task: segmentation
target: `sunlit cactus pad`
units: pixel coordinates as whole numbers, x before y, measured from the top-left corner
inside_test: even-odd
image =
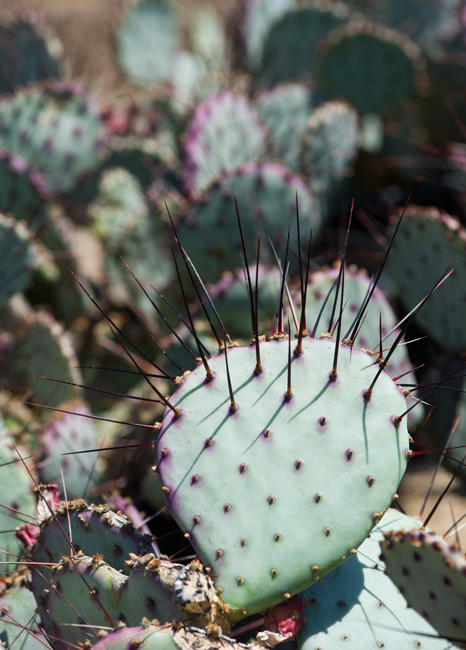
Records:
[[[303,593],[308,602],[304,610],[305,623],[298,637],[298,647],[302,650],[314,650],[326,648],[348,650],[377,650],[382,647],[388,650],[411,650],[418,647],[427,650],[446,650],[451,646],[447,641],[436,636],[435,631],[418,613],[406,607],[406,602],[395,585],[384,572],[384,565],[380,557],[380,543],[383,539],[383,531],[421,527],[421,522],[390,508],[354,555],[323,579],[323,583],[315,585]]]
[[[407,432],[404,418],[399,424],[395,417],[405,411],[405,400],[400,389],[382,372],[368,401],[364,394],[379,369],[365,353],[339,344],[338,376],[334,382],[330,376],[336,343],[327,339],[303,339],[303,354],[291,358],[292,396],[287,395],[288,339],[261,343],[262,373],[255,375],[255,347],[229,348],[228,359],[236,410],[231,409],[224,352],[208,361],[214,377],[208,382],[202,366],[186,377],[170,401],[181,412],[178,418],[167,408],[157,443],[157,464],[169,508],[183,531],[190,534],[191,541],[204,564],[210,566],[233,618],[262,610],[311,585],[346,558],[352,549],[360,544],[391,501],[406,467]]]
[[[295,83],[282,83],[269,90],[262,91],[256,98],[255,104],[262,120],[269,130],[269,135],[268,139],[271,158],[275,158],[298,174],[299,170],[299,157],[301,137],[305,130],[307,121],[312,109],[310,89],[305,84]]]
[[[385,562],[387,574],[398,587],[410,606],[418,612],[443,636],[455,641],[463,648],[466,637],[466,561],[463,553],[453,548],[441,537],[433,533],[415,530],[396,532],[386,532],[382,547],[382,556]]]
[[[267,36],[268,31],[275,22],[280,19],[283,14],[294,8],[295,0],[246,0],[241,23],[241,30],[244,41],[244,45],[249,66],[253,69],[258,68],[262,60],[264,43]]]
[[[414,93],[416,86],[416,77],[423,64],[422,56],[418,47],[406,37],[395,31],[375,24],[354,22],[335,30],[330,34],[319,66],[318,83],[330,97],[344,98],[361,114],[381,111],[399,105],[407,97]]]
[[[223,173],[233,170],[249,160],[257,160],[265,151],[265,130],[254,107],[244,96],[230,92],[224,92],[211,95],[199,104],[186,128],[184,136],[185,153],[183,174],[186,189],[192,192],[198,192],[205,189],[210,183]]]
[[[353,108],[343,102],[327,102],[321,106],[310,116],[302,137],[301,154],[301,170],[309,180],[309,184],[312,190],[317,193],[329,191],[333,183],[349,174],[352,162],[356,155],[359,142],[359,128],[357,115]]]
[[[406,210],[404,220],[393,243],[393,248],[388,261],[388,268],[398,287],[400,298],[406,308],[410,309],[425,296],[429,293],[435,284],[451,264],[454,271],[442,286],[432,294],[420,312],[416,322],[418,326],[426,330],[429,334],[442,348],[452,351],[461,352],[466,348],[466,329],[464,325],[466,318],[466,231],[458,220],[436,208],[412,206]]]
[[[173,4],[168,0],[132,0],[123,15],[116,34],[116,52],[119,63],[132,81],[141,84],[160,81],[168,77],[172,66],[175,53],[178,46],[179,32],[178,20]]]
[[[0,146],[20,155],[32,166],[36,167],[44,176],[48,191],[62,193],[71,190],[85,173],[92,171],[100,162],[104,141],[103,125],[94,101],[84,94],[79,86],[67,83],[51,82],[32,86],[0,101]]]

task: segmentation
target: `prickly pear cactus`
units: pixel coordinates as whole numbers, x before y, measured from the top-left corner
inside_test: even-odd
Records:
[[[376,288],[373,293],[365,314],[365,319],[359,330],[355,343],[356,347],[371,350],[375,358],[379,354],[380,318],[382,323],[382,337],[388,334],[398,323],[398,319],[385,295],[380,289]],[[310,323],[315,320],[322,309],[316,335],[327,332],[335,296],[335,288],[339,272],[339,268],[335,267],[313,273],[308,289],[306,308],[306,320]],[[371,287],[371,280],[364,270],[352,266],[345,270],[345,284],[344,291],[346,306],[342,316],[342,332],[351,334],[353,321],[358,315],[360,306]],[[410,370],[411,364],[405,347],[397,347],[392,356],[386,370],[389,375],[394,379],[402,375]],[[397,331],[383,342],[383,351],[387,350],[393,342]],[[406,383],[416,383],[414,375],[408,375],[402,379]],[[326,302],[329,291],[330,295]]]
[[[42,460],[40,470],[40,478],[45,483],[55,483],[62,485],[61,470],[63,470],[67,498],[85,497],[100,480],[102,475],[102,468],[105,464],[98,451],[91,453],[87,453],[100,447],[103,443],[104,437],[92,417],[89,406],[83,401],[63,403],[60,407],[66,412],[54,413],[45,427],[41,439],[41,450]],[[62,454],[68,454],[85,449],[86,453],[66,456]],[[107,435],[106,440],[108,446],[109,440]]]
[[[83,383],[78,369],[78,362],[72,344],[70,336],[53,317],[44,311],[36,311],[28,319],[20,332],[20,338],[10,351],[8,358],[9,366],[7,376],[10,383],[17,390],[32,389],[32,400],[39,404],[54,407],[64,403],[81,397],[81,389],[73,385],[51,381],[41,378],[45,368],[52,378],[76,384]],[[43,410],[42,415],[46,420],[51,412]]]
[[[157,627],[153,625],[144,625],[140,627],[119,629],[106,636],[92,647],[96,650],[124,650],[142,645],[149,650],[191,650],[195,648],[199,650],[260,650],[264,647],[253,642],[248,644],[238,643],[233,639],[222,635],[219,629],[213,626],[207,631],[193,627],[187,627],[178,625],[174,626]]]
[[[28,587],[30,583],[26,574],[10,576],[4,583],[0,582],[0,647],[3,642],[6,648],[13,646],[19,650],[38,650],[45,647],[46,641],[36,622],[36,602]]]
[[[423,68],[423,60],[418,46],[402,34],[379,25],[363,22],[354,22],[337,29],[330,33],[320,61],[317,83],[330,98],[344,98],[361,114],[372,112],[380,112],[400,104],[415,91],[417,75]]]
[[[169,0],[132,0],[123,15],[116,34],[116,53],[118,61],[132,82],[139,84],[161,81],[169,76],[178,44],[179,34],[178,20],[173,3]]]
[[[80,553],[70,558],[65,558],[54,568],[47,587],[37,599],[42,623],[47,633],[54,636],[54,647],[58,650],[68,647],[69,643],[84,642],[90,633],[97,640],[98,629],[113,627],[124,622],[130,626],[139,625],[143,619],[151,620],[155,618],[162,624],[189,619],[195,625],[219,624],[221,630],[223,624],[228,625],[224,608],[220,602],[210,579],[192,564],[187,567],[164,560],[160,560],[151,555],[129,560],[129,575],[124,575],[104,562],[99,554],[89,557]]]
[[[43,175],[49,192],[63,193],[72,189],[83,175],[93,170],[100,162],[104,144],[104,133],[101,119],[94,102],[77,86],[58,82],[49,83],[30,87],[2,100],[0,104],[0,146],[23,157],[30,165],[38,169]]]
[[[329,2],[325,0],[314,0],[309,7],[295,8],[282,15],[271,27],[264,44],[260,73],[261,81],[269,85],[281,81],[288,81],[303,80],[310,77],[315,80],[319,48],[333,29],[343,24],[348,20],[349,14],[347,5],[341,2]]]
[[[289,10],[293,9],[295,4],[295,0],[247,0],[244,4],[243,14],[241,22],[241,28],[248,65],[252,70],[256,70],[260,66],[263,56],[263,49],[267,34],[272,25],[278,20]]]
[[[419,315],[417,322],[442,348],[452,351],[461,352],[466,348],[466,332],[464,325],[466,314],[465,306],[466,292],[466,232],[458,220],[434,208],[411,206],[406,211],[404,221],[394,242],[392,251],[388,261],[388,268],[399,289],[400,299],[407,308],[411,308],[424,297],[452,263],[454,271],[443,286],[438,289],[428,300]]]
[[[356,112],[348,105],[342,102],[328,102],[319,107],[310,117],[302,137],[301,154],[301,170],[308,179],[311,190],[316,193],[328,192],[334,182],[346,176],[350,171],[352,162],[356,155],[359,142],[359,126]]]
[[[406,409],[402,391],[382,372],[370,398],[367,390],[379,369],[366,354],[326,339],[303,339],[302,353],[291,355],[291,389],[288,383],[288,340],[276,340],[261,344],[261,372],[257,374],[255,346],[228,349],[228,362],[233,398],[229,397],[225,352],[208,360],[212,379],[199,367],[185,378],[171,399],[175,414],[167,406],[157,443],[157,465],[170,510],[183,531],[188,534],[202,562],[210,567],[233,619],[263,610],[316,582],[347,557],[358,546],[389,505],[405,469],[408,440],[405,421],[395,417]],[[331,374],[336,344],[339,354],[337,374]]]
[[[311,111],[311,91],[306,85],[295,83],[286,83],[278,85],[270,90],[263,91],[257,96],[255,104],[262,120],[269,130],[270,158],[275,158],[295,173],[299,173],[299,158],[301,138],[306,128],[306,124]]]
[[[385,563],[387,574],[398,587],[409,605],[425,618],[441,635],[464,647],[466,636],[465,600],[466,596],[466,560],[463,553],[453,548],[441,537],[433,533],[411,529],[385,533],[385,539],[382,543],[382,557]]]
[[[2,496],[2,505],[0,512],[0,561],[6,564],[0,564],[0,575],[12,572],[16,569],[18,559],[22,550],[22,545],[15,535],[15,530],[21,523],[33,521],[33,516],[35,508],[35,500],[31,488],[31,479],[20,459],[19,455],[13,448],[14,441],[8,432],[6,426],[0,416],[0,489]],[[19,451],[23,457],[24,452]]]
[[[9,213],[18,220],[24,220],[31,224],[40,214],[46,192],[44,179],[40,173],[29,165],[21,156],[10,153],[4,149],[0,149],[0,212]]]
[[[284,231],[291,220],[294,224],[296,217],[296,195],[298,196],[300,213],[304,229],[312,225],[315,235],[319,230],[321,221],[314,197],[301,179],[283,166],[275,163],[259,164],[250,161],[235,171],[225,175],[215,183],[195,201],[187,205],[179,229],[180,241],[189,241],[189,248],[193,262],[206,282],[214,282],[218,280],[221,272],[226,269],[232,269],[239,265],[239,259],[237,241],[237,219],[234,199],[236,198],[241,219],[245,240],[256,242],[258,233],[262,232],[264,240],[269,234],[277,244],[275,233]]]
[[[58,38],[38,15],[30,13],[0,25],[0,56],[2,63],[0,74],[0,94],[9,93],[20,87],[46,79],[56,79],[62,76],[62,61],[63,47]]]
[[[34,257],[31,245],[32,236],[23,222],[17,222],[10,217],[0,214],[0,307],[4,306],[10,297],[15,293],[25,289],[30,280],[32,274]]]
[[[185,186],[188,191],[197,193],[205,189],[211,182],[222,174],[235,169],[249,160],[256,160],[265,152],[265,129],[254,106],[243,96],[229,92],[211,95],[199,104],[186,128],[184,139],[185,156],[183,173]]]
[[[324,578],[323,582],[308,589],[302,594],[308,601],[304,611],[305,623],[297,638],[299,650],[314,650],[327,647],[334,649],[359,650],[376,650],[382,647],[388,650],[408,650],[418,647],[430,650],[445,650],[452,646],[446,641],[437,637],[434,629],[413,610],[407,608],[405,599],[384,571],[384,565],[380,557],[380,545],[385,531],[405,528],[420,527],[421,522],[390,508],[354,555]]]

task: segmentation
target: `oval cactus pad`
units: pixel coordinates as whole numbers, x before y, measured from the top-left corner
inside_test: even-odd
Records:
[[[303,339],[301,354],[292,353],[288,364],[289,340],[276,340],[261,344],[262,372],[256,374],[254,346],[228,349],[228,373],[224,351],[208,360],[213,377],[208,380],[201,366],[185,377],[170,401],[178,413],[166,409],[157,446],[158,469],[171,513],[191,541],[203,563],[210,567],[233,619],[263,610],[311,585],[346,558],[353,548],[360,544],[391,501],[405,469],[408,438],[405,421],[394,417],[405,410],[405,399],[399,388],[382,371],[369,398],[365,395],[379,368],[368,355],[339,343],[338,373],[334,379],[331,374],[336,342],[326,339]],[[228,374],[234,396],[233,407],[228,386]],[[289,366],[291,370],[291,392],[288,384]]]

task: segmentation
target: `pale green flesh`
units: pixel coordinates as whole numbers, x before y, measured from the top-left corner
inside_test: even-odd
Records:
[[[211,567],[227,603],[235,610],[257,612],[283,599],[283,594],[301,591],[334,567],[355,547],[361,543],[373,525],[373,513],[380,513],[388,507],[405,470],[408,437],[404,420],[397,429],[392,418],[406,409],[405,400],[399,388],[384,373],[379,377],[370,402],[365,402],[363,395],[379,368],[367,354],[339,345],[338,381],[330,382],[335,346],[333,341],[304,339],[302,356],[293,358],[291,371],[293,396],[290,402],[283,401],[287,386],[288,340],[261,344],[263,371],[260,376],[254,376],[255,352],[253,347],[230,349],[228,355],[231,378],[238,411],[231,415],[224,354],[208,360],[215,374],[211,383],[205,383],[205,372],[201,366],[185,379],[171,401],[183,414],[176,420],[170,410],[165,413],[157,449],[160,477],[168,492],[169,507],[183,530],[191,533],[191,539],[203,562]],[[370,475],[376,479],[370,488],[367,480]],[[318,423],[321,417],[328,418],[324,427]],[[347,459],[347,449],[354,450],[351,460]],[[205,447],[206,438],[212,438],[213,444]],[[262,434],[267,428],[271,431],[268,438]],[[323,497],[316,503],[315,494]],[[200,523],[192,523],[197,515]]]

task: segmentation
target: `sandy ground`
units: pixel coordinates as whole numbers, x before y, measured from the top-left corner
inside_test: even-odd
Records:
[[[90,89],[108,98],[129,96],[135,89],[126,82],[115,62],[113,52],[113,34],[123,0],[12,0],[1,0],[0,17],[20,8],[33,9],[42,14],[48,23],[54,27],[64,46],[65,56],[69,64],[69,76],[82,82]],[[436,459],[413,462],[399,490],[400,502],[408,514],[415,515],[419,513],[432,476]],[[457,480],[431,521],[431,527],[442,535],[451,527],[453,521],[466,513],[466,487]],[[184,20],[189,20],[189,12],[198,6],[213,5],[221,8],[221,13],[227,22],[239,5],[239,0],[212,0],[208,3],[197,0],[177,0]],[[426,516],[452,475],[446,470],[442,470],[436,479],[433,490],[425,511]],[[466,526],[458,533],[464,551],[466,551]],[[451,537],[449,542],[454,542],[456,537]]]

